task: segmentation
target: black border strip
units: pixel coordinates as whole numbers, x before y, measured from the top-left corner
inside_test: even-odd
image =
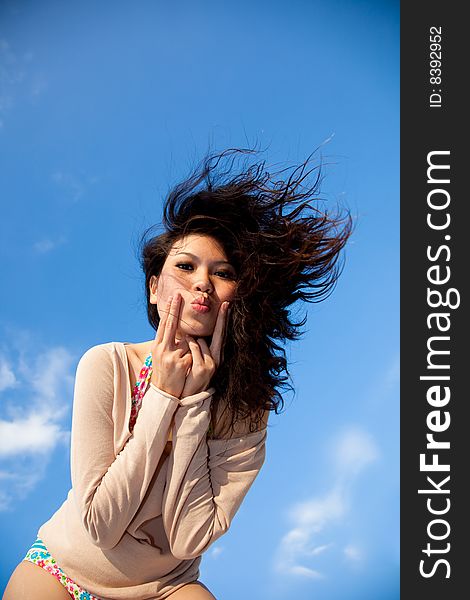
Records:
[[[470,570],[464,563],[467,552],[466,545],[466,461],[470,456],[466,441],[470,439],[470,429],[466,416],[469,399],[465,378],[469,334],[465,319],[470,253],[466,243],[470,238],[465,219],[470,196],[464,189],[464,180],[468,171],[463,141],[468,119],[464,109],[468,49],[460,3],[448,1],[409,2],[401,4],[401,392],[401,599],[451,600],[466,597],[466,577]],[[427,448],[430,434],[436,447]]]

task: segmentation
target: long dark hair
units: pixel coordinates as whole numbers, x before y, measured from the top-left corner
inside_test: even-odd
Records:
[[[152,275],[158,276],[173,244],[184,236],[193,233],[209,235],[219,242],[238,273],[238,283],[228,326],[223,359],[211,383],[216,389],[212,404],[211,432],[216,437],[227,435],[239,420],[247,420],[251,431],[257,430],[265,410],[273,410],[278,414],[284,403],[280,390],[293,387],[288,383],[289,373],[283,343],[300,338],[307,316],[296,322],[288,308],[297,301],[320,302],[332,292],[343,266],[340,254],[352,232],[352,219],[348,210],[332,215],[320,209],[319,190],[321,179],[321,165],[312,165],[312,155],[299,165],[269,174],[265,161],[253,161],[256,150],[229,149],[219,153],[208,154],[186,180],[175,186],[165,200],[163,212],[163,234],[148,237],[154,226],[145,231],[140,242],[141,265],[145,275],[148,321],[156,331],[159,321],[157,306],[149,301],[149,282]],[[225,415],[223,429],[219,415],[221,405]],[[234,169],[238,159],[243,160],[242,168]],[[316,173],[312,183],[306,184],[312,172]]]

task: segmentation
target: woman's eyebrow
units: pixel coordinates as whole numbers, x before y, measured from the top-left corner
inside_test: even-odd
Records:
[[[195,260],[199,260],[199,257],[191,253],[187,252],[180,252],[175,254],[172,256],[185,255],[189,256]],[[225,260],[217,260],[212,262],[214,262],[214,264],[227,264],[231,266],[232,266],[230,262]]]

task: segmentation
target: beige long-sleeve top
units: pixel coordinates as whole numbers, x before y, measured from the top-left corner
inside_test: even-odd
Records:
[[[230,439],[207,439],[213,389],[180,399],[165,393],[151,384],[145,394],[133,431],[129,431],[131,404],[130,374],[125,347],[120,341],[97,345],[85,352],[78,364],[75,382],[71,444],[71,469],[72,487],[65,501],[50,519],[39,528],[38,535],[66,574],[89,592],[105,600],[148,600],[164,598],[183,585],[198,579],[201,554],[226,531],[264,462],[267,428]],[[167,456],[163,453],[173,417],[171,453]]]

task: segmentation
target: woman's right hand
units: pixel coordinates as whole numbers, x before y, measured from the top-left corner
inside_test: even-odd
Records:
[[[180,397],[184,387],[187,374],[192,366],[192,357],[187,340],[176,340],[176,336],[181,306],[181,297],[180,293],[175,293],[174,297],[169,299],[163,315],[160,321],[154,341],[151,347],[153,367],[152,371],[151,382],[161,390],[178,398]]]

